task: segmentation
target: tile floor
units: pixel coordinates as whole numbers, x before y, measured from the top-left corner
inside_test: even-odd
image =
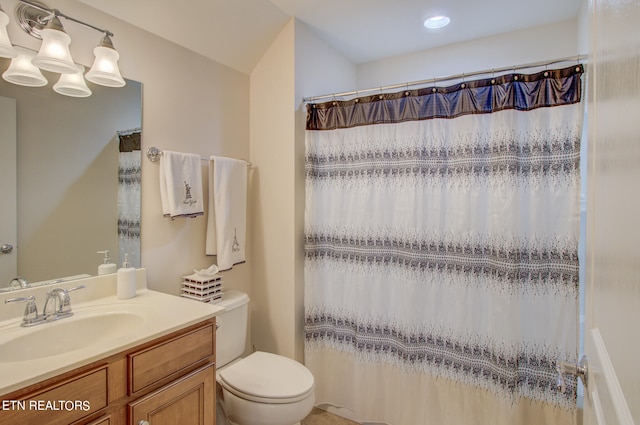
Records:
[[[306,418],[301,421],[301,425],[358,425],[358,423],[343,418],[332,414],[323,410],[316,408],[314,408],[310,414]]]

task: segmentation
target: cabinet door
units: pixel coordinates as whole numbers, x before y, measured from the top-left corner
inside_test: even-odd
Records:
[[[184,333],[171,339],[129,355],[130,395],[135,396],[153,386],[180,376],[190,369],[194,369],[198,365],[203,365],[211,361],[215,353],[215,334],[214,323],[207,323],[206,325],[185,334]]]
[[[128,405],[129,419],[129,425],[137,425],[142,421],[146,421],[151,425],[215,425],[215,368],[212,363],[174,382]]]

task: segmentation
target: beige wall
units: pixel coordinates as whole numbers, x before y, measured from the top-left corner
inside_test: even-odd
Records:
[[[587,51],[579,51],[578,40],[579,34],[578,19],[556,23],[473,40],[363,64],[358,66],[358,89],[368,89],[386,85],[423,80],[438,77],[511,66],[577,55]]]
[[[295,357],[295,328],[294,305],[295,282],[294,275],[296,250],[299,246],[294,239],[295,206],[294,189],[294,83],[295,79],[294,44],[294,22],[290,20],[251,73],[250,106],[251,114],[250,133],[251,161],[257,167],[251,201],[252,206],[251,221],[253,236],[252,256],[253,262],[252,300],[251,304],[253,340],[256,349]]]
[[[257,349],[274,352],[303,361],[304,325],[303,305],[304,299],[303,252],[304,190],[304,144],[305,108],[303,98],[321,90],[344,91],[355,84],[355,66],[319,39],[302,22],[292,19],[278,36],[251,74],[251,160],[258,168],[258,178],[254,187],[252,223],[254,241],[253,252],[252,321],[253,341]]]

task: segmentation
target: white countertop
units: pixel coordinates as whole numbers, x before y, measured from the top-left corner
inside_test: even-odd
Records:
[[[146,289],[146,282],[141,285],[139,280],[136,297],[126,300],[120,300],[113,295],[115,287],[115,276],[85,279],[62,285],[54,286],[67,288],[83,284],[89,288],[93,285],[100,285],[100,289],[86,291],[91,294],[81,296],[85,289],[71,292],[73,316],[50,323],[46,323],[27,328],[19,326],[23,316],[10,318],[0,321],[0,351],[14,340],[33,332],[46,332],[47,327],[70,325],[74,320],[74,335],[69,336],[71,344],[75,343],[74,337],[88,342],[80,347],[64,353],[51,355],[37,355],[33,360],[13,359],[0,361],[0,395],[5,394],[93,362],[218,315],[224,308]],[[97,316],[105,316],[121,319],[114,323],[114,329],[108,326],[100,331],[94,337],[89,329],[84,333],[82,321]],[[11,292],[0,297],[0,301],[4,304],[4,298],[29,295],[28,290]],[[41,289],[36,296],[39,311],[41,311],[44,300]],[[144,270],[137,275],[146,278]],[[95,283],[92,279],[98,279],[100,283]],[[7,307],[8,305],[0,305],[0,309]],[[131,320],[130,327],[127,321],[130,316]],[[24,310],[24,303],[18,305]]]

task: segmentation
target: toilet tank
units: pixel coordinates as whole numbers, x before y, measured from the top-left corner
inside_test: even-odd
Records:
[[[225,311],[215,317],[219,326],[216,332],[216,367],[219,368],[238,358],[244,353],[246,340],[248,321],[248,306],[249,298],[247,294],[239,291],[230,290],[224,291],[222,300],[215,304],[225,308]]]

